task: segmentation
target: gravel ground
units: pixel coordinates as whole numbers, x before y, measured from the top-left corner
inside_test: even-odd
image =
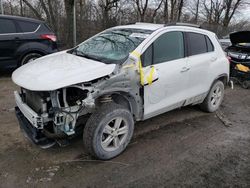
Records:
[[[63,148],[55,147],[45,150],[38,148],[27,140],[20,131],[14,112],[14,106],[13,91],[18,88],[12,83],[10,77],[0,77],[0,121],[0,187],[6,188],[21,187],[250,187],[250,91],[237,87],[233,90],[227,88],[225,99],[219,112],[210,114],[201,112],[198,107],[189,107],[173,111],[136,124],[135,134],[131,143],[125,152],[113,160],[107,161],[95,161],[83,151],[81,138],[74,139],[69,146]]]

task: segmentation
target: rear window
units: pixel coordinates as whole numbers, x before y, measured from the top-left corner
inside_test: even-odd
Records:
[[[205,53],[207,52],[207,48],[206,39],[204,35],[196,33],[187,33],[188,37],[188,44],[189,56],[196,55],[200,54]]]
[[[17,32],[16,29],[15,23],[11,20],[5,19],[0,19],[0,34],[15,33]]]
[[[26,21],[17,21],[18,24],[22,32],[33,32],[38,28],[39,24],[37,23],[30,22]]]

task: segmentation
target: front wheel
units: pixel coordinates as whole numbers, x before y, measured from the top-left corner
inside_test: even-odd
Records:
[[[223,82],[218,80],[214,83],[207,96],[201,105],[201,109],[207,112],[214,112],[218,109],[221,104],[224,97],[224,86]]]
[[[131,139],[133,134],[134,126],[133,116],[128,109],[122,106],[115,103],[109,103],[103,105],[95,112],[91,115],[85,126],[83,136],[83,140],[86,151],[93,156],[98,159],[107,160],[117,156],[124,151]]]

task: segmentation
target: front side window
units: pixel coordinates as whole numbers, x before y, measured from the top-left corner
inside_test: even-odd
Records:
[[[142,57],[143,66],[145,67],[150,65],[152,64],[156,64],[174,60],[182,58],[184,58],[184,46],[183,33],[181,32],[176,31],[172,32],[169,32],[165,33],[155,40],[153,44],[152,43],[144,53]]]
[[[156,64],[164,62],[182,58],[184,57],[184,51],[183,36],[182,32],[167,32],[159,37],[154,43],[154,54],[153,58],[154,64]]]
[[[4,19],[0,19],[0,34],[16,33],[16,31],[17,33],[15,24],[12,20]]]
[[[146,38],[153,32],[149,30],[133,29],[113,29],[115,30],[110,30],[102,33],[84,42],[77,47],[73,50],[68,52],[70,53],[91,59],[97,60],[106,63],[114,63],[119,64],[124,62],[128,56],[130,52],[131,52]]]

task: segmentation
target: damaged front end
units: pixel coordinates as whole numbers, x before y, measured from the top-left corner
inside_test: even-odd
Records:
[[[48,92],[33,91],[27,90],[22,88],[19,94],[16,90],[14,94],[17,106],[16,109],[16,114],[22,129],[23,129],[31,140],[35,143],[41,146],[46,147],[50,145],[56,141],[60,141],[66,138],[73,136],[77,132],[76,126],[79,121],[77,121],[79,116],[85,115],[91,112],[92,108],[94,108],[94,102],[87,96],[88,90],[75,87],[71,87],[69,88],[64,88],[59,90]],[[82,99],[85,99],[83,104]]]
[[[48,147],[57,142],[60,145],[64,145],[68,139],[76,136],[82,133],[83,128],[92,112],[104,103],[113,101],[117,103],[126,106],[133,114],[136,120],[142,119],[143,110],[142,107],[143,102],[140,94],[139,75],[135,64],[131,63],[128,67],[125,62],[125,66],[118,66],[112,75],[109,75],[92,81],[74,85],[52,91],[31,91],[22,87],[20,92],[15,91],[14,93],[17,106],[16,109],[16,113],[21,127],[32,141],[42,147]]]

